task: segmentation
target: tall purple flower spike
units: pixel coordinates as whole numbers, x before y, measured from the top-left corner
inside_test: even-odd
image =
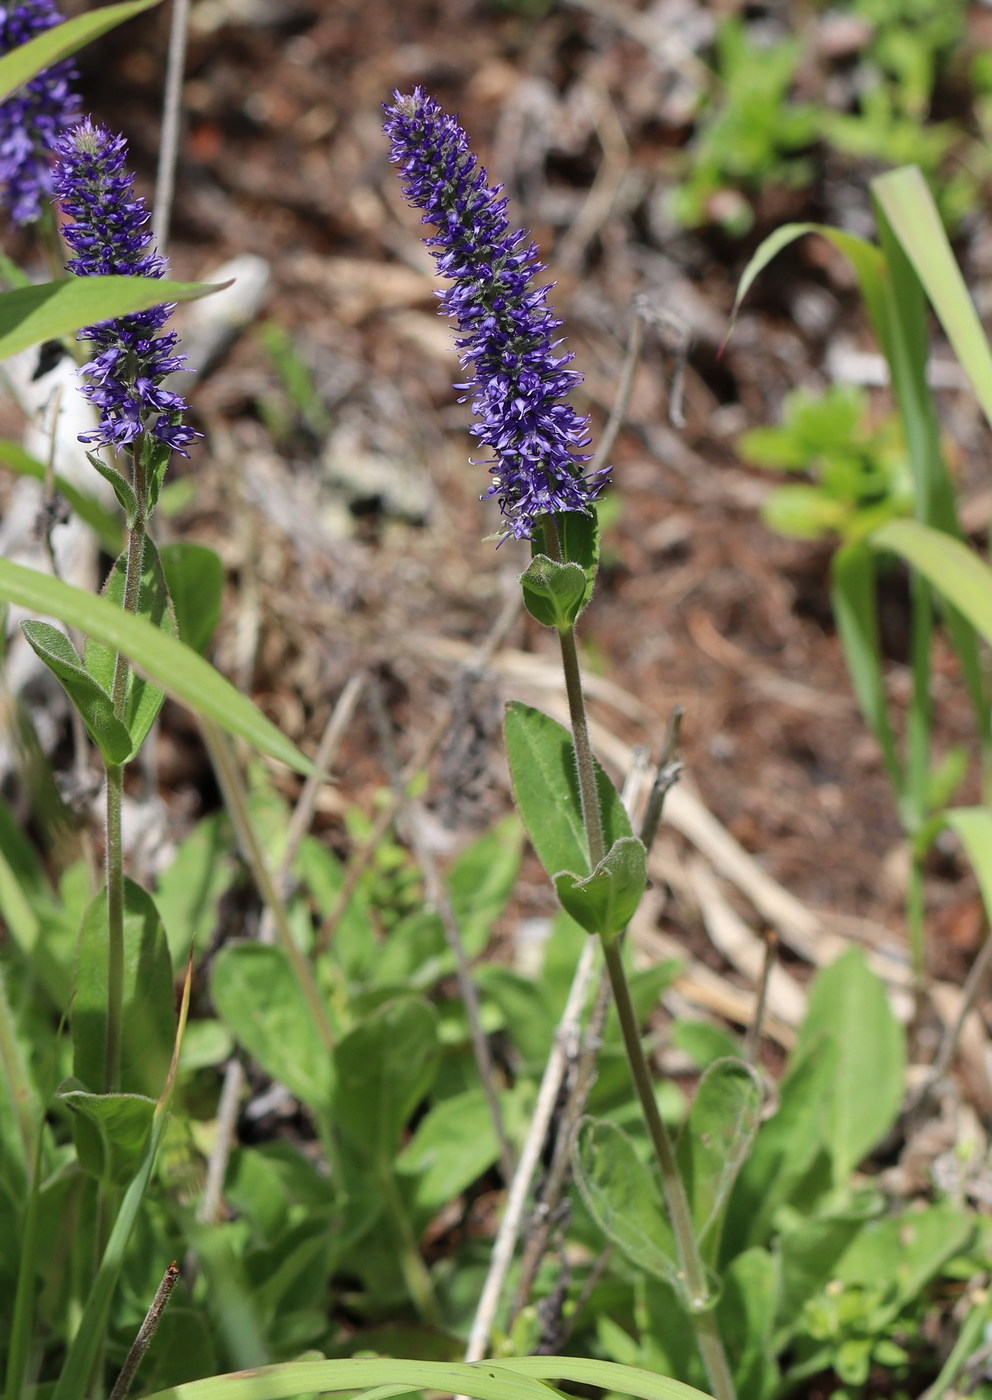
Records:
[[[527,232],[510,230],[501,185],[490,186],[459,123],[418,87],[411,96],[395,93],[384,123],[408,202],[425,211],[423,220],[438,230],[426,239],[440,275],[452,279],[453,286],[439,294],[442,312],[455,320],[461,333],[456,342],[463,365],[472,369],[473,379],[454,387],[466,390],[477,421],[470,431],[497,454],[486,462],[494,479],[484,497],[496,496],[505,521],[504,537],[532,538],[542,515],[570,511],[588,512],[590,503],[606,483],[609,468],[590,477],[583,472],[588,419],[576,413],[565,397],[583,376],[565,367],[574,356],[553,353],[561,341],[554,336],[562,324],[546,303],[550,286],[533,287],[532,279],[545,269]]]
[[[86,120],[56,142],[57,161],[52,178],[57,202],[70,221],[63,225],[63,237],[75,254],[65,266],[77,276],[126,275],[160,278],[166,274],[167,262],[157,251],[146,252],[152,241],[145,202],[134,194],[133,178],[126,168],[127,146],[124,138]],[[100,412],[99,427],[79,436],[81,442],[127,449],[146,431],[181,455],[198,434],[181,420],[187,405],[181,396],[160,386],[164,378],[185,365],[185,356],[172,354],[179,340],[175,333],[155,334],[167,321],[175,305],[165,304],[118,319],[99,323],[81,330],[78,339],[91,341],[98,354],[79,370],[89,381],[81,392]]]
[[[22,226],[40,218],[44,201],[52,195],[51,158],[56,139],[81,118],[81,103],[74,87],[78,74],[72,60],[64,60],[43,71],[0,104],[0,201],[9,207],[13,221]],[[0,5],[0,55],[6,54],[64,20],[53,0],[23,0],[18,4]]]

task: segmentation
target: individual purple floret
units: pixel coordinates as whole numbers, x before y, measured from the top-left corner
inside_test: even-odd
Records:
[[[15,224],[29,224],[41,216],[43,201],[52,194],[51,156],[56,139],[80,119],[80,100],[73,87],[79,76],[72,60],[64,60],[45,70],[0,104],[0,182],[3,186],[2,202],[9,207]],[[0,5],[0,55],[6,54],[64,20],[52,0],[23,0],[18,4]]]
[[[77,276],[126,275],[160,278],[166,274],[166,260],[156,251],[146,251],[153,240],[144,201],[133,193],[133,178],[126,168],[127,146],[124,138],[86,120],[57,141],[53,186],[58,204],[68,219],[61,230],[74,255],[65,266]],[[118,319],[102,322],[80,331],[78,339],[91,341],[97,353],[79,372],[90,380],[81,392],[100,410],[100,426],[80,436],[80,442],[129,448],[142,433],[149,430],[157,440],[181,453],[199,435],[181,421],[187,405],[181,396],[160,386],[165,377],[184,366],[185,356],[172,354],[179,337],[173,332],[156,335],[175,307],[165,304]]]
[[[561,341],[554,337],[562,324],[546,303],[550,286],[533,287],[532,279],[545,269],[527,232],[509,228],[501,185],[490,186],[461,126],[419,87],[410,95],[395,93],[383,126],[392,143],[391,159],[398,164],[407,201],[425,211],[423,222],[435,225],[437,232],[426,239],[439,273],[455,284],[440,294],[442,311],[458,322],[460,361],[474,372],[471,381],[454,386],[469,391],[477,421],[470,431],[495,451],[495,459],[487,462],[494,480],[485,496],[496,496],[506,521],[504,537],[532,538],[542,515],[568,511],[585,511],[606,482],[608,468],[591,478],[583,473],[588,419],[576,413],[565,397],[582,378],[578,372],[564,368],[574,356],[553,353]]]

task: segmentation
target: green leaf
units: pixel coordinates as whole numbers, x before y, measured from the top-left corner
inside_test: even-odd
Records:
[[[39,572],[0,558],[0,597],[31,610],[47,613],[128,656],[131,661],[170,694],[194,710],[215,720],[220,726],[301,773],[310,774],[314,766],[251,703],[190,648],[106,600]]]
[[[835,1048],[836,1064],[833,1080],[820,1106],[826,1128],[825,1144],[830,1155],[835,1185],[841,1186],[872,1147],[882,1139],[895,1119],[902,1097],[905,1060],[904,1034],[890,1007],[884,984],[869,968],[860,949],[852,948],[816,976],[810,990],[806,1018],[800,1032],[797,1054],[816,1041]]]
[[[206,546],[192,542],[178,542],[165,546],[160,553],[161,563],[175,611],[181,640],[198,652],[203,653],[209,644],[220,617],[224,580],[223,564],[215,551]]]
[[[62,475],[55,473],[53,483],[56,490],[65,498],[76,515],[94,530],[105,553],[115,557],[120,550],[123,536],[120,519],[113,511],[106,509],[98,499],[81,490],[77,485]],[[47,466],[27,454],[21,445],[8,439],[0,439],[0,465],[17,474],[45,482],[48,475]]]
[[[719,1244],[723,1213],[736,1178],[749,1153],[759,1125],[764,1096],[761,1078],[753,1068],[740,1059],[727,1058],[715,1061],[702,1077],[678,1145],[678,1163],[691,1203],[696,1235],[710,1262],[714,1261]]]
[[[221,290],[219,286],[131,276],[72,276],[61,280],[0,293],[0,359],[5,359],[37,343],[73,334],[86,326],[113,319],[165,303],[188,302]],[[47,32],[43,38],[67,26],[60,26]]]
[[[333,1121],[339,1130],[376,1168],[389,1169],[410,1115],[431,1088],[439,1063],[439,1046],[436,1015],[425,1001],[406,997],[381,1006],[342,1040],[334,1052],[335,1079],[332,1098]]]
[[[987,920],[992,924],[992,809],[975,807],[951,809],[944,814],[943,820],[959,837],[977,878],[985,909]]]
[[[638,838],[629,835],[616,841],[590,875],[582,879],[566,870],[554,876],[554,882],[559,901],[569,914],[587,931],[611,940],[624,929],[640,903],[647,881],[645,848]]]
[[[243,942],[225,944],[213,964],[211,992],[216,1013],[269,1076],[281,1083],[318,1114],[326,1114],[331,1097],[332,1066],[311,1013],[283,950],[276,946]]]
[[[0,58],[0,101],[4,100],[30,79],[121,23],[157,4],[160,0],[132,0],[128,3],[110,5],[62,22]]]
[[[507,706],[505,718],[506,747],[517,805],[531,841],[544,868],[552,879],[561,871],[570,871],[582,876],[590,872],[588,850],[583,824],[573,742],[566,728],[539,711],[516,701]],[[621,838],[632,836],[629,820],[616,790],[598,763],[595,770],[606,847],[610,847]]]
[[[125,515],[125,522],[128,530],[132,529],[138,517],[139,507],[135,492],[129,480],[115,467],[104,462],[97,453],[87,452],[86,457],[99,475],[110,484]]]
[[[938,210],[921,171],[915,166],[907,166],[876,177],[871,183],[871,190],[892,228],[923,287],[962,366],[968,374],[987,419],[992,423],[992,358],[987,337],[968,292],[950,245]]]
[[[669,1283],[678,1291],[681,1287],[675,1242],[664,1206],[660,1183],[653,1168],[640,1160],[630,1139],[614,1122],[585,1119],[580,1127],[573,1158],[576,1180],[587,1208],[601,1230],[637,1267]]]
[[[884,1202],[879,1193],[871,1190],[847,1195],[835,1205],[813,1218],[800,1220],[794,1227],[783,1231],[778,1244],[781,1276],[773,1349],[778,1354],[802,1325],[804,1305],[834,1276],[838,1261],[866,1224],[884,1208]]]
[[[892,520],[870,535],[869,542],[873,547],[892,551],[921,573],[939,593],[957,609],[988,643],[992,646],[992,571],[972,549],[944,532],[910,520]]]
[[[564,631],[572,627],[585,602],[587,585],[586,572],[579,563],[560,563],[538,553],[520,579],[525,605],[529,613],[540,623]]]
[[[474,1400],[549,1400],[545,1379],[558,1379],[647,1400],[705,1400],[700,1390],[638,1368],[587,1358],[541,1356],[469,1363],[367,1358],[295,1361],[186,1383],[181,1387],[157,1392],[146,1400],[294,1400],[298,1397],[338,1391],[353,1391],[387,1385],[409,1389],[469,1395]],[[68,1400],[72,1393],[64,1390],[52,1400]]]
[[[76,1114],[85,1119],[93,1132],[77,1135],[77,1148],[82,1169],[96,1178],[120,1187],[128,1185],[138,1172],[150,1136],[156,1100],[141,1095],[125,1094],[94,1094],[79,1088],[71,1087],[60,1090],[59,1096]]]
[[[183,840],[171,861],[159,878],[155,896],[165,927],[171,954],[177,964],[184,961],[193,942],[199,955],[208,947],[216,924],[220,899],[231,883],[235,868],[232,851],[232,837],[226,813],[220,810],[200,820]]]
[[[145,536],[136,614],[167,635],[177,636],[176,620],[155,545]],[[164,701],[163,690],[129,670],[123,717],[131,742],[130,760],[138,753]],[[90,638],[85,646],[85,664],[87,672],[109,695],[113,688],[117,651]],[[102,590],[103,597],[123,609],[128,558],[123,553],[117,560]]]
[[[417,1210],[430,1215],[454,1200],[499,1159],[500,1149],[488,1103],[482,1089],[472,1089],[435,1104],[419,1123],[412,1137],[396,1160],[397,1173],[416,1178],[413,1188],[413,1202]]]
[[[723,1292],[716,1311],[718,1329],[731,1363],[737,1394],[753,1400],[767,1400],[779,1390],[779,1373],[772,1345],[772,1337],[779,1283],[778,1260],[764,1248],[752,1248],[734,1258],[723,1278]]]
[[[150,895],[130,879],[124,879],[124,945],[121,1092],[157,1098],[167,1074],[175,1035],[174,993],[171,961],[158,911]],[[73,1075],[87,1090],[99,1087],[103,1082],[107,995],[107,895],[103,891],[92,900],[82,922],[79,947],[75,993],[72,1004]]]
[[[896,793],[900,794],[903,787],[903,773],[896,749],[895,738],[889,718],[885,689],[875,587],[875,570],[872,552],[866,544],[860,543],[846,546],[835,553],[831,567],[831,585],[834,616],[844,649],[848,668],[862,714],[881,748],[889,777]]]
[[[26,621],[21,623],[21,630],[32,649],[61,683],[72,703],[84,720],[87,730],[109,765],[120,765],[127,761],[132,752],[132,741],[127,726],[115,716],[112,698],[102,685],[88,673],[68,637],[56,627],[44,622]]]

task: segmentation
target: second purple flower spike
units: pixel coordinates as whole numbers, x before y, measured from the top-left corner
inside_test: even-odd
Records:
[[[127,146],[123,136],[114,136],[107,128],[85,121],[61,138],[55,147],[58,158],[53,177],[56,199],[69,220],[63,227],[63,237],[75,254],[65,266],[77,276],[124,275],[162,278],[166,271],[166,260],[155,251],[147,251],[152,241],[145,204],[133,191],[133,178],[126,168]],[[79,438],[84,442],[134,450],[137,439],[147,431],[161,443],[181,453],[198,434],[181,420],[187,406],[183,397],[162,387],[162,380],[185,364],[184,356],[172,354],[179,340],[175,333],[157,334],[175,308],[164,305],[85,328],[78,338],[91,341],[97,353],[80,371],[89,381],[82,393],[100,410],[100,426]]]
[[[547,305],[548,286],[534,287],[531,280],[545,268],[525,230],[510,231],[500,186],[490,186],[459,123],[418,87],[411,96],[396,95],[386,110],[385,130],[392,143],[391,159],[398,164],[408,202],[425,211],[423,219],[438,231],[427,239],[440,274],[455,284],[440,295],[442,311],[457,321],[462,363],[473,370],[473,380],[456,386],[472,393],[472,408],[478,420],[470,431],[495,452],[495,460],[488,463],[494,480],[485,496],[497,496],[505,521],[504,537],[532,538],[542,515],[571,511],[585,512],[607,480],[608,468],[591,479],[583,473],[588,422],[565,399],[582,375],[565,367],[574,356],[555,353],[561,322]]]

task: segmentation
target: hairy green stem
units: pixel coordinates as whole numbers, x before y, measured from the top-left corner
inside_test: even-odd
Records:
[[[603,940],[603,948],[628,1060],[660,1170],[665,1198],[676,1244],[690,1319],[715,1400],[734,1400],[735,1391],[713,1310],[713,1304],[705,1269],[699,1251],[688,1200],[678,1167],[674,1147],[657,1105],[650,1071],[640,1038],[639,1029],[623,966],[620,939]]]
[[[687,1306],[699,1350],[715,1400],[735,1400],[735,1390],[713,1310],[714,1303],[698,1245],[686,1191],[680,1175],[672,1141],[660,1115],[623,964],[620,938],[602,938],[601,942],[632,1075],[659,1167],[666,1202],[676,1243]],[[558,629],[578,774],[581,805],[591,867],[595,868],[606,854],[594,763],[590,746],[574,627]],[[547,554],[558,562],[563,561],[555,521],[545,516],[543,530]]]
[[[103,1088],[105,1093],[118,1092],[120,1084],[123,1005],[124,927],[124,884],[122,827],[123,765],[107,764],[106,829],[105,863],[107,890],[108,939],[107,954],[107,1009]],[[145,514],[146,480],[140,447],[134,458],[133,483],[139,507],[137,518],[128,530],[123,609],[131,613],[138,613],[146,536]],[[130,667],[125,654],[118,651],[115,660],[112,690],[112,702],[116,717],[125,723]]]

